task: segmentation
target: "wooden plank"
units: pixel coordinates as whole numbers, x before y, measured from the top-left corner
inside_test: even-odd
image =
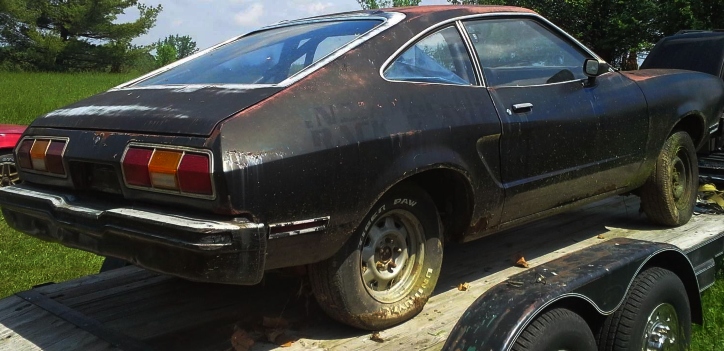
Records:
[[[111,345],[89,333],[84,331],[46,311],[34,306],[23,309],[22,315],[0,315],[0,351],[52,350],[80,349],[85,350],[108,350],[115,349]],[[2,301],[9,300],[16,304],[25,304],[25,301],[17,297],[13,297]]]
[[[439,350],[462,313],[485,290],[524,270],[513,265],[517,254],[523,255],[533,267],[611,238],[624,237],[670,243],[686,249],[724,231],[724,220],[719,216],[697,216],[687,225],[677,228],[664,228],[649,224],[645,216],[639,213],[639,202],[637,197],[616,197],[469,243],[447,245],[439,283],[432,297],[419,316],[404,324],[382,331],[383,344],[371,341],[369,332],[353,329],[332,321],[321,312],[306,288],[300,289],[301,279],[268,279],[266,286],[243,287],[194,283],[129,267],[64,283],[43,287],[36,290],[75,310],[103,323],[104,327],[122,332],[161,350],[191,349],[198,350],[225,350],[231,347],[230,339],[236,327],[255,332],[262,317],[283,317],[293,323],[286,334],[299,338],[289,350],[377,350],[400,349]],[[27,320],[49,317],[36,315],[34,311],[6,299],[0,302],[0,316]],[[57,342],[50,347],[60,349],[79,338],[73,332],[58,338],[58,331],[68,331],[68,326],[57,327],[49,321]],[[9,333],[17,339],[23,337],[10,328],[0,326],[0,336]],[[272,344],[258,342],[253,349],[274,349]],[[456,286],[464,281],[471,285],[467,292],[458,291]],[[20,328],[29,328],[33,325],[24,323]],[[33,339],[40,336],[26,331]]]
[[[152,350],[150,347],[142,343],[114,330],[107,328],[98,321],[49,298],[39,292],[32,290],[22,292],[15,294],[25,300],[63,320],[93,335],[125,350],[136,351]],[[52,329],[39,327],[38,330],[44,332]]]

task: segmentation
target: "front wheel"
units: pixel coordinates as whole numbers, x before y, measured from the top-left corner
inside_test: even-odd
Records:
[[[310,266],[310,280],[316,299],[328,315],[340,322],[364,329],[378,330],[406,321],[419,313],[431,294],[439,277],[442,260],[442,230],[439,215],[433,201],[428,194],[418,187],[410,186],[400,186],[384,195],[365,217],[356,232],[333,257]]]
[[[698,168],[695,147],[691,138],[686,132],[680,131],[671,135],[666,141],[656,162],[655,168],[640,191],[642,207],[648,218],[655,223],[670,226],[679,226],[687,223],[692,216],[697,194],[698,176]]]

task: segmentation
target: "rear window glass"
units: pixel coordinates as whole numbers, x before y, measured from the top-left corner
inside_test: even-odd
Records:
[[[136,86],[194,84],[277,84],[332,53],[383,22],[379,20],[343,20],[338,21],[302,24],[271,29],[248,35],[162,73],[137,83]]]
[[[724,37],[687,35],[676,39],[664,40],[658,43],[647,57],[641,66],[640,69],[657,68],[683,69],[703,72],[719,76],[724,62]]]

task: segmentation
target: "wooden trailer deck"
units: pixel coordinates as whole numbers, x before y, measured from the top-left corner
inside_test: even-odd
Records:
[[[611,238],[622,237],[670,243],[686,250],[724,233],[724,217],[714,215],[697,215],[685,226],[669,229],[651,225],[639,211],[638,198],[631,196],[613,198],[470,243],[446,246],[442,273],[435,293],[419,315],[407,323],[379,332],[380,341],[371,340],[371,333],[350,328],[331,321],[320,311],[303,280],[295,277],[271,277],[260,286],[243,287],[193,283],[130,267],[37,288],[0,300],[0,350],[104,350],[118,348],[128,350],[245,350],[244,345],[251,339],[257,339],[251,350],[270,350],[278,346],[263,340],[283,332],[276,343],[292,340],[285,349],[354,350],[416,349],[421,350],[440,349],[460,316],[483,291],[525,269],[513,266],[517,255],[522,255],[532,267]],[[290,325],[277,324],[270,328],[271,324],[280,322],[269,318],[281,318]],[[467,291],[457,290],[460,283],[470,283]]]

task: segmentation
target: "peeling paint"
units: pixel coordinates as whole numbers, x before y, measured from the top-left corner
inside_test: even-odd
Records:
[[[168,113],[168,117],[183,119],[190,117],[184,114],[176,113],[176,110],[171,108],[160,108],[137,105],[102,106],[94,105],[88,105],[90,106],[85,106],[55,110],[41,117],[44,118],[57,117],[90,116],[88,115],[105,116],[121,116],[141,112],[159,111]]]
[[[236,169],[245,169],[251,167],[260,165],[264,163],[265,159],[279,159],[284,158],[284,153],[272,151],[268,152],[244,152],[233,150],[225,154],[223,159],[225,171]]]

